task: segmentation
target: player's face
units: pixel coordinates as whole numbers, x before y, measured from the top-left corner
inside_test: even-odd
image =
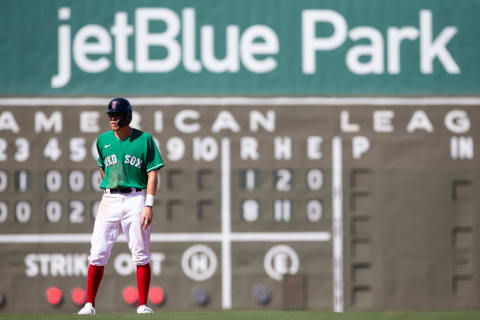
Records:
[[[111,128],[115,131],[120,129],[120,128],[117,124],[117,122],[121,119],[122,115],[122,113],[109,113],[108,115]]]

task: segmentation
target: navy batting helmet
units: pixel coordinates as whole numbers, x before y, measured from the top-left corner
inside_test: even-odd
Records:
[[[123,127],[129,125],[132,119],[132,108],[130,103],[127,99],[118,97],[120,98],[115,98],[110,101],[108,105],[108,108],[106,114],[121,113],[122,117],[118,120],[117,125],[121,127]]]

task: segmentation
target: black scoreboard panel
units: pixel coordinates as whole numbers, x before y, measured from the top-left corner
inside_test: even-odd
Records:
[[[437,309],[478,307],[480,287],[478,261],[478,149],[480,113],[476,105],[276,105],[273,99],[270,105],[164,105],[134,105],[134,126],[150,133],[157,139],[166,167],[161,170],[152,229],[152,306],[160,310],[274,309],[347,310],[382,309]],[[0,270],[5,277],[0,278],[1,312],[73,312],[79,308],[85,287],[89,239],[101,194],[94,147],[97,135],[108,129],[103,105],[78,106],[30,106],[0,107],[0,235],[2,260]],[[98,311],[133,311],[135,278],[126,243],[122,236],[114,247],[97,300]],[[25,307],[25,296],[31,303]]]

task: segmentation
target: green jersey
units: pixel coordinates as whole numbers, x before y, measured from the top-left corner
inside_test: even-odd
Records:
[[[133,128],[131,135],[123,141],[117,138],[112,130],[104,133],[99,136],[97,140],[97,149],[99,156],[97,163],[105,171],[105,176],[100,185],[102,189],[119,187],[146,188],[148,179],[147,173],[153,170],[157,170],[164,166],[164,164],[152,136],[145,132]]]

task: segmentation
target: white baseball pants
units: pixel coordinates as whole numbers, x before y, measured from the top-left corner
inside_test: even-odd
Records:
[[[144,265],[150,262],[150,227],[143,229],[140,224],[141,214],[143,210],[145,201],[145,195],[143,191],[138,191],[127,194],[115,193],[104,193],[97,214],[91,240],[91,249],[89,259],[90,264],[98,266],[106,265],[109,259],[113,245],[122,231],[125,235],[130,250],[132,254],[132,260],[135,265]]]

